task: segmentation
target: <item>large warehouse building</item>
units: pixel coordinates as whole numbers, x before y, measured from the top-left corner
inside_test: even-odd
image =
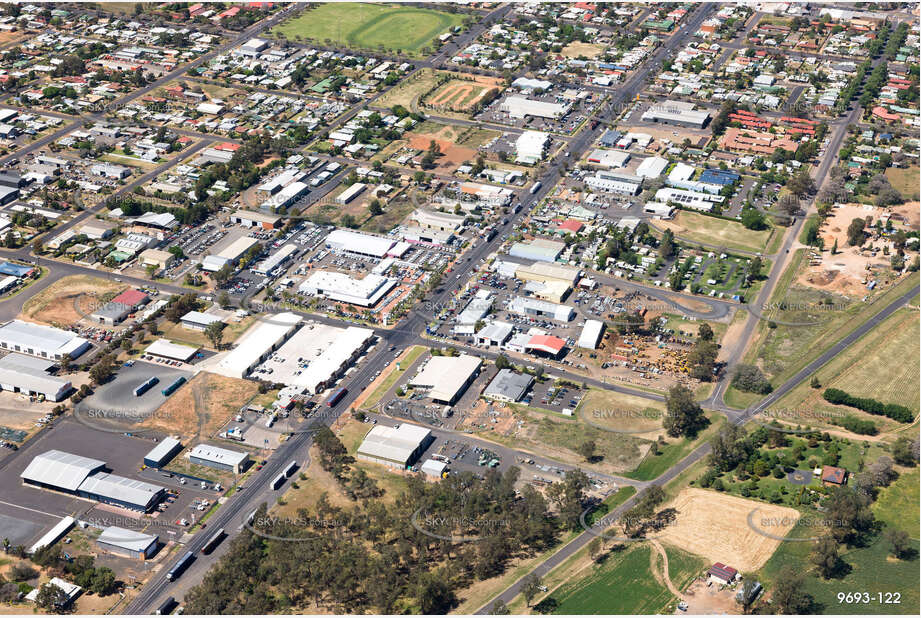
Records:
[[[710,119],[710,113],[705,110],[696,110],[693,103],[682,101],[667,100],[652,105],[642,114],[641,119],[646,122],[658,122],[693,128],[702,129]]]
[[[266,316],[258,320],[238,341],[235,348],[219,361],[212,371],[221,375],[237,378],[245,378],[252,370],[285,342],[296,330],[301,321],[300,317],[292,313],[285,312]]]
[[[558,119],[564,116],[569,110],[569,105],[530,99],[520,96],[509,96],[500,104],[500,111],[507,113],[512,118],[522,119],[529,116],[552,119]]]
[[[0,359],[0,389],[12,392],[19,392],[34,396],[43,396],[48,400],[57,402],[65,398],[73,389],[71,381],[53,376],[49,372],[54,365],[52,361],[16,353],[11,353]]]
[[[311,296],[321,296],[330,300],[347,303],[367,308],[374,307],[388,293],[397,285],[395,280],[376,274],[369,274],[361,279],[357,279],[347,274],[333,271],[315,270],[298,288],[299,293]]]
[[[166,492],[165,488],[145,482],[116,475],[105,472],[106,465],[104,461],[81,456],[57,450],[50,450],[35,457],[20,475],[24,483],[38,487],[71,494],[105,503],[145,512],[149,511],[160,502]]]
[[[297,332],[278,352],[279,356],[288,359],[303,358],[290,378],[279,376],[297,394],[317,394],[332,386],[334,382],[346,372],[358,358],[370,345],[374,337],[374,330],[351,326],[344,328],[315,323],[308,323]]]
[[[337,252],[381,259],[387,256],[391,249],[397,243],[393,239],[364,234],[347,230],[336,229],[326,236],[325,243],[326,247]]]
[[[377,425],[373,427],[357,450],[356,455],[357,459],[397,468],[405,468],[415,461],[434,439],[430,430],[410,423],[403,423],[395,427]]]
[[[0,327],[0,348],[13,351],[55,360],[61,360],[66,354],[73,360],[91,348],[91,344],[87,340],[77,336],[73,333],[52,327],[17,320],[13,320]]]
[[[426,363],[424,367],[410,382],[410,387],[427,390],[430,398],[437,403],[452,405],[460,398],[478,374],[482,363],[481,359],[469,355],[464,354],[455,357],[447,356],[432,356]]]

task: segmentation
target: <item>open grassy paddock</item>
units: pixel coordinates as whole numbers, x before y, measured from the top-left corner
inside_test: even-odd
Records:
[[[899,478],[888,487],[881,489],[880,493],[872,508],[876,518],[890,526],[901,529],[911,536],[917,536],[920,523],[918,504],[921,500],[921,491],[919,491],[919,481],[921,481],[921,471],[916,468],[901,474]]]
[[[850,407],[833,405],[825,401],[821,394],[828,387],[838,388],[858,397],[870,397],[883,402],[904,405],[919,413],[919,352],[917,343],[921,334],[918,311],[906,308],[896,312],[815,373],[822,387],[814,390],[808,383],[801,384],[780,401],[778,407],[787,410],[810,410],[809,424],[822,424],[822,413],[837,414],[850,414],[866,420],[872,420],[883,431],[906,426],[879,416],[870,415]]]
[[[678,212],[672,221],[663,221],[651,220],[650,224],[660,229],[671,229],[675,235],[680,239],[694,243],[702,243],[713,246],[723,246],[730,249],[752,252],[764,252],[767,245],[774,231],[773,226],[761,231],[747,229],[741,223],[693,212],[683,210]]]
[[[648,543],[630,543],[611,550],[601,564],[593,564],[589,573],[582,573],[550,593],[547,598],[552,599],[557,603],[553,613],[558,614],[651,614],[660,613],[674,600],[673,596],[652,572],[651,564],[661,568],[651,555],[654,550]],[[669,578],[679,586],[687,583],[707,565],[703,559],[673,547],[666,546],[669,562]]]
[[[805,591],[812,596],[815,605],[809,613],[820,614],[894,614],[917,615],[919,610],[918,565],[918,540],[910,541],[915,557],[905,560],[897,560],[890,555],[890,545],[880,533],[864,547],[842,547],[838,554],[846,566],[843,576],[825,580],[818,575],[809,559],[813,548],[813,543],[790,541],[782,542],[772,557],[758,573],[759,581],[764,582],[766,590],[771,590],[782,568],[789,566],[806,575]],[[839,592],[859,592],[868,592],[872,596],[869,603],[840,603],[836,597]],[[802,521],[788,533],[788,539],[805,538],[810,535],[810,529]],[[880,604],[877,594],[886,592],[900,594],[899,604]]]
[[[895,189],[905,198],[911,200],[915,200],[919,199],[919,195],[918,178],[921,171],[918,166],[913,166],[906,168],[888,168],[885,173],[887,178]]]
[[[319,5],[283,23],[273,30],[273,34],[292,40],[311,39],[322,43],[328,40],[335,44],[361,49],[378,50],[382,45],[385,50],[401,51],[410,56],[421,56],[423,48],[432,46],[432,40],[463,22],[464,15],[405,6],[355,3],[330,3]]]

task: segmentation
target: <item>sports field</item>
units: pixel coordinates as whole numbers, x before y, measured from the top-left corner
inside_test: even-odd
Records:
[[[328,42],[338,45],[346,45],[353,48],[376,50],[381,48],[413,56],[421,56],[423,48],[432,47],[433,39],[463,22],[463,15],[404,6],[364,4],[360,3],[329,3],[305,12],[275,28],[272,34],[292,40],[302,40],[311,39],[320,43]]]

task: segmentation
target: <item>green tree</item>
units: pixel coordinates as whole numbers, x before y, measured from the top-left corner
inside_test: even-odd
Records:
[[[772,595],[772,601],[775,611],[780,614],[807,614],[812,604],[812,598],[804,591],[805,580],[804,576],[789,565],[783,567],[776,578]]]
[[[220,350],[222,342],[224,324],[220,321],[214,321],[205,326],[204,333],[215,349]]]
[[[663,424],[669,436],[675,437],[682,436],[693,436],[708,423],[700,405],[694,400],[693,393],[686,387],[682,385],[677,385],[670,388],[666,396],[666,403],[667,413]]]
[[[829,578],[839,569],[838,542],[830,535],[824,535],[816,541],[813,550],[811,557],[811,561],[817,568],[821,576],[825,579]]]
[[[38,607],[53,612],[57,612],[67,604],[68,600],[68,596],[63,589],[49,582],[44,584],[39,591],[35,602]]]
[[[533,600],[541,590],[542,584],[540,577],[534,573],[530,573],[524,580],[521,592],[526,601],[526,605],[529,609]]]

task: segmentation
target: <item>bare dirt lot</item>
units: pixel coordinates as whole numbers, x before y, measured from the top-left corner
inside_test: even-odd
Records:
[[[825,246],[830,251],[820,253],[814,250],[813,258],[799,277],[799,283],[812,287],[853,297],[862,295],[866,293],[865,285],[868,279],[877,278],[875,271],[888,271],[890,256],[885,254],[883,247],[893,248],[891,241],[882,239],[869,241],[868,244],[878,249],[875,256],[869,251],[861,251],[848,244],[847,229],[851,222],[857,218],[876,220],[888,211],[877,207],[860,204],[846,204],[835,208],[825,222],[820,231]],[[837,244],[838,252],[831,256],[830,249]]]
[[[748,525],[748,517],[753,510],[758,509],[755,518],[774,518],[775,522],[789,521],[789,526],[773,525],[770,531],[772,535],[783,537],[793,528],[800,514],[793,508],[783,507],[700,489],[690,488],[682,491],[670,505],[678,511],[675,522],[665,527],[658,539],[716,562],[727,564],[743,572],[756,570],[765,564],[781,542],[757,532]]]
[[[561,52],[562,55],[569,58],[578,58],[582,56],[591,59],[597,57],[604,51],[604,47],[601,45],[579,42],[570,43],[570,44],[563,48]]]
[[[489,92],[497,89],[501,81],[494,78],[477,76],[473,81],[460,79],[447,81],[431,95],[425,99],[425,104],[436,109],[445,109],[457,112],[469,112],[486,97]]]
[[[708,585],[706,579],[697,579],[684,591],[682,598],[688,605],[686,613],[676,609],[675,614],[712,615],[739,614],[742,609],[735,600],[735,590],[716,585]]]
[[[456,127],[446,126],[435,133],[408,133],[404,136],[411,147],[417,150],[427,150],[433,140],[437,144],[442,155],[435,160],[435,171],[441,173],[453,172],[458,166],[466,161],[471,161],[476,157],[477,151],[472,148],[459,146],[454,142],[463,130]]]
[[[258,386],[253,382],[202,372],[195,376],[164,403],[152,417],[144,422],[145,426],[158,428],[173,433],[180,433],[185,436],[207,437],[217,430],[231,415],[235,413],[258,392]]]
[[[116,295],[128,286],[124,284],[100,278],[83,275],[65,277],[55,282],[26,302],[21,315],[22,319],[66,327],[78,321],[91,313],[103,303]]]

